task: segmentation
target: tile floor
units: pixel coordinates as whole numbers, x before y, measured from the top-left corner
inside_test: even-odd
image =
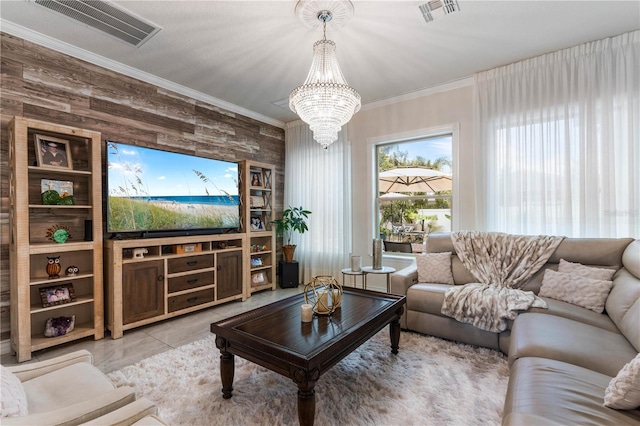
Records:
[[[238,301],[232,302],[146,326],[126,331],[123,338],[112,340],[108,331],[104,339],[95,341],[89,338],[39,351],[33,353],[31,362],[48,359],[80,349],[86,349],[94,355],[94,364],[102,371],[107,373],[135,363],[143,359],[154,355],[203,338],[210,334],[209,328],[210,324],[228,317],[281,299],[303,291],[304,286],[300,285],[296,288],[283,289],[279,288],[274,291],[265,290],[254,294],[244,302]],[[18,364],[15,355],[6,354],[1,357],[2,366]]]

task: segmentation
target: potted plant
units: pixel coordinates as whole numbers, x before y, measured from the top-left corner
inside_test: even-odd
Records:
[[[274,220],[271,223],[276,226],[276,235],[279,237],[284,237],[285,233],[287,233],[287,243],[283,245],[283,250],[286,263],[292,263],[296,245],[291,244],[291,237],[293,232],[297,232],[301,234],[308,230],[306,220],[312,212],[301,207],[290,207],[283,211],[282,218]]]

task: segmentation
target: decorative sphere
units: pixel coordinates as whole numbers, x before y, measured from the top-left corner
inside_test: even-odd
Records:
[[[305,303],[312,304],[314,313],[322,315],[330,315],[340,307],[343,293],[342,285],[338,283],[336,279],[331,276],[325,275],[314,277],[305,287],[304,291],[305,295]]]
[[[58,229],[53,232],[53,234],[52,239],[57,243],[64,243],[68,240],[69,236],[69,232],[64,229]]]

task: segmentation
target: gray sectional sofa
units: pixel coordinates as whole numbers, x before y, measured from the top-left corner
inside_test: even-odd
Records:
[[[613,239],[581,239],[565,238],[541,270],[531,278],[523,289],[539,293],[545,268],[557,269],[560,259],[585,265],[614,269],[613,287],[607,298],[604,313],[600,314],[573,304],[543,297],[549,309],[534,308],[520,315],[508,324],[508,329],[500,333],[484,331],[441,314],[440,310],[449,284],[419,283],[416,262],[391,276],[391,293],[407,295],[407,306],[401,324],[406,329],[464,343],[496,349],[508,355],[510,376],[503,417],[503,425],[590,424],[640,424],[640,410],[614,410],[603,405],[605,389],[623,366],[634,358],[640,350],[640,241],[629,238]],[[477,281],[457,257],[449,234],[430,234],[427,244],[427,253],[452,252],[452,269],[455,286]]]

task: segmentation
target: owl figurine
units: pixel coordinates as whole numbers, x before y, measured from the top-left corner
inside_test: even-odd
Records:
[[[49,279],[60,278],[59,274],[61,270],[60,260],[60,256],[54,257],[48,257],[47,255],[48,262],[46,267],[46,271]]]
[[[66,268],[65,273],[66,276],[76,276],[79,272],[79,268],[76,266],[70,266]]]

